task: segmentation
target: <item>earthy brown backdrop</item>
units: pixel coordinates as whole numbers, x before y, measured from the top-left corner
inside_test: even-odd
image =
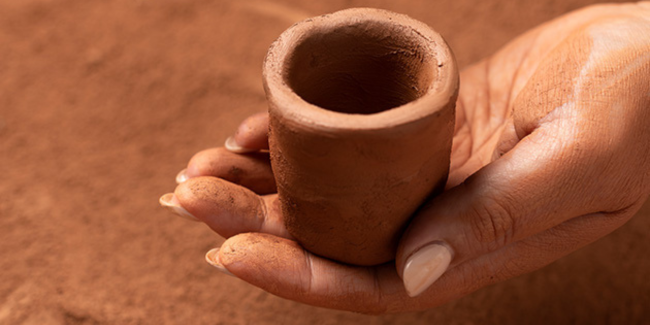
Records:
[[[366,316],[311,307],[280,299],[212,269],[202,260],[205,252],[223,241],[206,227],[171,216],[157,206],[158,196],[175,188],[174,177],[195,151],[221,144],[243,117],[266,108],[261,82],[261,62],[269,44],[292,23],[303,18],[354,6],[372,6],[402,12],[427,23],[447,37],[462,67],[495,51],[511,38],[544,21],[589,3],[585,0],[503,1],[446,0],[428,1],[364,1],[176,0],[172,1],[0,0],[0,255],[0,324],[474,324],[641,323],[650,318],[649,206],[622,229],[540,271],[478,291],[472,295],[439,308],[422,313],[382,316]]]

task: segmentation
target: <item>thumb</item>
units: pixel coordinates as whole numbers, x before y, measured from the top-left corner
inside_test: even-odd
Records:
[[[557,123],[544,124],[523,139],[507,154],[484,167],[461,184],[447,191],[423,207],[416,215],[401,239],[396,258],[396,267],[410,296],[417,296],[425,290],[451,267],[497,250],[512,243],[544,231],[575,217],[594,212],[605,211],[605,207],[594,206],[594,196],[590,196],[589,188],[594,188],[595,177],[586,170],[598,168],[584,168],[590,162],[587,155],[596,150],[586,143],[562,132],[568,129],[562,119],[556,119]],[[590,206],[597,211],[588,211]]]
[[[647,151],[643,145],[647,128],[640,124],[647,120],[645,97],[637,95],[647,93],[647,56],[638,53],[648,53],[648,22],[637,19],[608,19],[591,22],[567,38],[542,60],[535,73],[517,96],[513,105],[513,121],[519,141],[508,153],[484,167],[460,185],[442,194],[420,210],[403,236],[396,257],[396,267],[410,296],[416,296],[425,290],[449,268],[492,252],[555,227],[571,219],[592,214],[621,216],[641,199],[644,177],[638,174],[643,168]]]

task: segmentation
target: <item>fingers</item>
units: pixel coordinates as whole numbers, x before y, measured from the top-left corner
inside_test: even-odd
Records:
[[[520,141],[516,147],[501,158],[481,169],[464,183],[442,194],[418,213],[405,233],[399,247],[396,262],[407,290],[411,296],[416,296],[429,287],[447,268],[495,251],[518,241],[554,227],[576,216],[607,210],[611,205],[606,201],[594,202],[589,190],[599,181],[592,174],[584,172],[589,164],[586,160],[584,144],[563,133],[572,131],[561,118],[559,122],[545,124]],[[599,189],[598,196],[604,195],[603,190]]]
[[[190,215],[203,222],[220,235],[227,238],[243,232],[263,232],[286,238],[291,238],[284,226],[276,194],[262,197],[243,187],[215,177],[200,176],[188,180],[177,187],[170,201],[174,200]]]
[[[160,199],[160,204],[172,212],[187,219],[205,222],[210,228],[226,238],[244,232],[260,232],[273,234],[282,237],[290,238],[282,220],[277,195],[260,196],[256,194],[267,194],[276,192],[275,180],[271,168],[268,152],[255,152],[268,148],[268,120],[267,113],[253,115],[244,121],[234,137],[228,140],[226,146],[231,148],[214,148],[199,152],[190,160],[188,167],[179,173],[176,178],[178,185],[174,193],[165,194]],[[237,142],[233,149],[233,141]]]
[[[596,213],[572,219],[553,228],[502,248],[496,251],[467,261],[452,268],[422,294],[413,298],[408,296],[393,266],[389,264],[376,267],[359,267],[340,264],[309,253],[293,241],[264,234],[248,233],[235,236],[224,242],[221,248],[210,250],[206,256],[208,262],[224,273],[235,276],[280,297],[320,307],[374,314],[393,312],[416,311],[434,307],[459,298],[485,286],[536,270],[598,239],[627,222],[640,206],[615,214]]]
[[[406,297],[400,281],[392,265],[377,268],[359,267],[340,264],[312,254],[306,251],[294,241],[263,234],[248,233],[238,235],[227,240],[218,251],[216,256],[208,254],[208,258],[211,264],[217,263],[222,265],[226,270],[239,278],[280,297],[316,306],[367,313],[383,313],[388,308],[387,301],[397,301]]]
[[[268,123],[269,125],[268,113],[264,112],[250,116],[242,122],[234,136],[227,139],[225,146],[228,150],[238,153],[252,152],[270,148],[269,147],[268,142]]]
[[[599,213],[591,214],[572,219],[557,226],[488,254],[473,259],[452,268],[446,273],[426,291],[417,297],[431,300],[432,304],[437,305],[470,293],[486,286],[537,270],[599,239],[625,224],[641,206],[620,213]]]
[[[245,154],[239,154],[231,152],[223,148],[215,148],[202,151],[193,156],[188,165],[187,169],[183,170],[177,177],[177,182],[181,183],[190,178],[201,176],[214,176],[245,187],[259,194],[267,194],[276,192],[276,185],[271,168],[269,154],[262,152],[256,152]]]

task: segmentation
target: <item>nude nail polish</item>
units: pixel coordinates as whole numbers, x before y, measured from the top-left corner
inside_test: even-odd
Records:
[[[165,208],[169,211],[176,215],[185,219],[198,222],[199,220],[180,205],[180,203],[175,197],[173,193],[167,193],[160,197],[159,202],[161,206]]]
[[[447,269],[452,259],[452,254],[449,248],[442,244],[434,243],[423,247],[415,252],[412,256],[409,257],[406,263],[403,274],[403,281],[407,292],[410,297],[414,297],[419,295],[432,285]]]
[[[180,184],[188,180],[189,178],[187,175],[187,169],[182,169],[177,175],[175,179],[176,183]]]
[[[205,258],[208,263],[213,266],[218,270],[225,274],[232,276],[234,276],[231,272],[227,270],[219,260],[218,254],[220,249],[221,248],[213,248],[206,253]]]
[[[248,149],[240,146],[240,145],[236,143],[235,139],[231,135],[226,141],[224,147],[228,150],[235,153],[247,153],[255,151],[255,150]]]

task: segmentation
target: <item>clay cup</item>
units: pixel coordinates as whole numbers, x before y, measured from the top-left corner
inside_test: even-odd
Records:
[[[399,238],[412,215],[424,201],[443,190],[449,170],[451,146],[454,127],[454,112],[459,80],[456,62],[445,40],[425,24],[404,15],[378,9],[354,8],[302,21],[289,28],[271,45],[263,66],[264,85],[269,105],[270,123],[269,140],[272,164],[286,226],[291,235],[306,249],[316,254],[345,263],[359,265],[377,265],[394,259]]]

